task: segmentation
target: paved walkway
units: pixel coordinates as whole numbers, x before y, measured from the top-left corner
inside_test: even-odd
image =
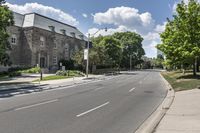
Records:
[[[23,74],[22,76],[11,78],[4,80],[2,80],[1,79],[0,84],[7,84],[12,83],[10,84],[15,83],[20,83],[31,82],[35,80],[40,78],[40,74]],[[54,74],[43,74],[44,77],[52,75],[56,75]]]
[[[191,90],[178,92],[175,94],[175,98],[173,103],[172,105],[164,117],[161,121],[156,130],[155,133],[200,133],[200,90],[198,89],[193,89],[195,90]]]
[[[31,82],[31,81],[39,78],[38,75],[34,76],[35,75],[29,75],[29,77],[23,79],[23,75],[22,77],[17,77],[16,79],[12,79],[8,81],[1,81],[0,84],[0,97],[4,97],[6,93],[6,95],[7,97],[7,94],[12,95],[20,94],[24,93],[28,93],[36,91],[39,89],[40,91],[43,90],[55,89],[57,88],[64,87],[76,84],[80,84],[88,82],[95,80],[101,80],[105,78],[105,76],[103,75],[89,75],[89,78],[81,77],[68,78],[66,79],[53,80],[38,82]],[[49,75],[44,75],[47,76]]]

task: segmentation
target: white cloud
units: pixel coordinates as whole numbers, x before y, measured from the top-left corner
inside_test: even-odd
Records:
[[[159,33],[162,31],[164,31],[164,26],[167,23],[165,23],[162,25],[158,25],[154,27],[156,28],[151,31],[153,32],[149,32],[146,34],[142,34],[142,36],[144,39],[143,43],[142,41],[143,47],[145,50],[147,56],[150,57],[156,57],[157,53],[156,45],[161,43],[160,37]],[[124,32],[128,31],[137,32],[124,26],[120,26],[116,28],[109,28],[106,33],[105,30],[100,30],[96,35],[95,33],[95,37],[99,36],[100,35],[104,36],[109,35],[111,35],[115,33],[116,32]],[[97,28],[92,28],[88,30],[88,34],[89,33],[92,35],[100,29]]]
[[[103,35],[110,35],[116,32],[132,31],[140,34],[144,39],[143,43],[143,47],[145,50],[147,56],[150,57],[156,57],[157,50],[155,46],[161,42],[159,33],[163,32],[165,28],[166,22],[162,24],[156,25],[154,20],[149,12],[141,13],[139,13],[139,10],[134,8],[129,7],[125,7],[121,7],[111,8],[106,11],[107,12],[93,14],[94,22],[95,23],[101,25],[105,24],[109,24],[117,28],[112,28],[108,29],[108,32],[103,31],[97,32],[99,33],[94,36]],[[89,33],[94,33],[99,30],[97,28],[93,28],[88,30]]]
[[[74,17],[67,13],[66,13],[63,11],[59,9],[53,8],[55,7],[46,6],[41,4],[35,3],[27,3],[23,5],[19,5],[15,4],[6,3],[11,10],[15,12],[17,12],[23,14],[34,12],[44,15],[62,22],[75,26],[77,26],[79,23]]]
[[[94,23],[96,23],[100,25],[105,24],[112,24],[116,26],[122,26],[129,27],[129,29],[137,31],[137,32],[142,34],[149,31],[153,28],[154,24],[154,20],[152,18],[151,14],[148,12],[142,13],[140,14],[138,10],[138,9],[133,8],[129,7],[125,7],[124,6],[120,7],[112,8],[108,9],[106,12],[100,13],[102,12],[94,14]]]
[[[129,31],[131,30],[127,29],[128,28],[124,26],[120,26],[117,28],[110,28],[106,30],[108,31],[106,31],[103,29],[99,30],[98,28],[93,28],[89,29],[87,34],[89,33],[92,35],[90,36],[98,37],[100,35],[104,36],[111,35],[117,32],[124,32]]]
[[[174,3],[172,10],[173,13],[176,13],[176,9],[179,2],[180,4],[181,0],[179,0],[179,1]],[[183,0],[184,2],[184,3],[188,4],[189,2],[189,0]],[[200,2],[200,0],[197,0],[197,2]]]
[[[88,16],[88,15],[84,13],[81,15],[85,18],[89,17]]]
[[[164,22],[163,25],[156,25],[155,32],[162,33],[165,29],[165,25],[166,27],[167,22]]]

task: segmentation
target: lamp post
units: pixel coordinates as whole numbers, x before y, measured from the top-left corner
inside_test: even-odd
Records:
[[[87,45],[87,49],[85,53],[88,55],[86,55],[87,57],[86,70],[86,76],[88,79],[89,67],[89,50],[90,38],[95,36],[99,31],[103,30],[104,29],[107,33],[107,27],[102,29],[97,30],[93,35],[92,33],[92,37],[89,32],[88,34],[88,40]]]
[[[87,57],[86,70],[86,77],[88,78],[89,64],[89,48],[90,38],[90,34],[88,32],[88,37],[87,50],[86,55],[87,53]]]

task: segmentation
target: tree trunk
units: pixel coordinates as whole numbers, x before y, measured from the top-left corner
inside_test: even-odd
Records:
[[[200,62],[198,57],[197,59],[196,70],[198,72],[200,72],[199,66]]]
[[[197,63],[196,62],[196,58],[195,56],[193,67],[193,76],[196,76],[196,72],[197,68],[196,70]]]

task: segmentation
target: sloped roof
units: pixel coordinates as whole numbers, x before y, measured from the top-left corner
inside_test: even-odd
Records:
[[[14,12],[14,17],[15,25],[21,27],[35,27],[43,29],[50,31],[51,31],[50,27],[55,27],[55,30],[54,30],[56,33],[63,34],[63,31],[65,31],[66,35],[72,37],[74,37],[81,40],[82,39],[81,36],[83,36],[83,38],[86,42],[87,41],[87,37],[82,33],[75,27],[64,23],[42,15],[35,13],[24,14],[24,15]]]

